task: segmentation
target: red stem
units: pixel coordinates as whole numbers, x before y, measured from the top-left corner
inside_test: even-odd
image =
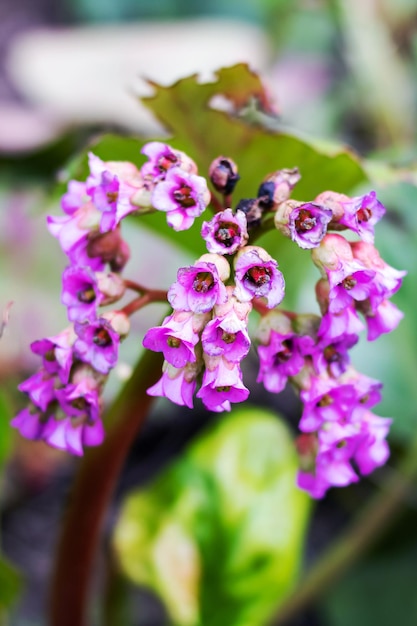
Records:
[[[130,379],[108,413],[106,421],[109,425],[106,440],[100,447],[88,449],[81,463],[74,484],[68,509],[65,516],[62,534],[57,552],[51,587],[51,595],[50,626],[87,626],[90,622],[88,614],[88,599],[94,563],[98,548],[105,515],[122,467],[131,444],[145,420],[153,398],[147,395],[146,389],[156,382],[161,368],[161,355],[146,350]]]
[[[136,298],[126,305],[121,310],[125,315],[129,316],[145,306],[153,302],[167,302],[167,292],[163,290],[147,290],[144,294]]]

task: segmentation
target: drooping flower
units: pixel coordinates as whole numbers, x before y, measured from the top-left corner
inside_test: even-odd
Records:
[[[339,221],[351,230],[359,235],[364,242],[373,243],[374,239],[374,228],[376,223],[382,218],[386,211],[385,207],[382,204],[377,198],[375,190],[367,194],[353,198],[349,201],[343,203],[344,212]]]
[[[215,412],[230,411],[231,408],[230,403],[246,401],[250,391],[244,385],[242,379],[242,374],[239,365],[235,363],[229,363],[222,357],[210,359],[210,367],[206,367],[203,377],[201,388],[196,395],[200,398],[207,409]]]
[[[156,352],[162,352],[166,361],[176,368],[183,368],[187,363],[196,361],[196,357],[194,349],[199,340],[199,335],[195,330],[193,324],[193,314],[190,312],[178,311],[166,318],[161,326],[150,328],[144,336],[143,343],[144,347]]]
[[[196,386],[196,377],[200,367],[198,363],[194,364],[188,363],[185,367],[179,368],[174,367],[166,361],[164,361],[163,368],[163,373],[159,381],[149,388],[147,390],[148,395],[167,398],[171,401],[178,405],[193,408],[193,397]]]
[[[77,338],[74,344],[74,351],[80,360],[91,365],[94,369],[103,374],[107,374],[117,363],[120,339],[118,334],[107,320],[102,317],[92,322],[86,323],[76,322],[74,327]]]
[[[90,175],[87,180],[86,189],[94,204],[101,211],[100,230],[103,233],[115,229],[121,220],[127,215],[135,211],[137,207],[131,204],[130,199],[140,184],[139,173],[135,166],[131,163],[127,162],[111,163],[113,162],[106,163],[92,153],[89,153],[89,157]]]

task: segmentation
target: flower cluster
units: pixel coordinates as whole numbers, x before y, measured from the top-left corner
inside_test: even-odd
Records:
[[[190,157],[162,142],[150,142],[141,149],[147,160],[140,168],[129,162],[104,162],[94,154],[89,155],[89,174],[85,182],[71,181],[62,200],[63,217],[48,217],[48,227],[70,261],[63,274],[62,302],[66,307],[71,325],[60,334],[32,343],[32,351],[43,359],[40,370],[19,386],[30,398],[30,407],[22,410],[11,423],[24,435],[81,455],[84,445],[100,444],[104,435],[100,415],[102,389],[112,368],[117,364],[119,342],[129,333],[129,316],[149,302],[167,299],[173,310],[160,325],[149,329],[143,339],[144,348],[164,354],[162,377],[147,392],[153,396],[163,396],[180,405],[192,408],[195,395],[210,412],[230,411],[232,403],[245,401],[250,394],[243,381],[241,363],[252,345],[247,323],[252,310],[261,315],[255,335],[260,364],[257,380],[271,393],[280,393],[289,381],[299,394],[303,404],[297,448],[300,456],[299,486],[315,497],[322,497],[329,487],[349,484],[385,462],[389,453],[386,438],[391,420],[374,415],[370,410],[380,401],[382,384],[354,370],[349,352],[366,326],[369,342],[396,328],[403,315],[390,300],[400,287],[405,273],[385,264],[374,245],[374,228],[386,211],[373,192],[355,198],[328,190],[305,202],[290,197],[301,177],[297,167],[269,173],[260,184],[256,197],[241,199],[233,205],[232,196],[240,178],[236,164],[228,157],[218,156],[208,170],[213,193]],[[131,253],[121,234],[121,222],[129,215],[155,211],[165,212],[168,225],[176,231],[187,230],[209,205],[214,215],[202,223],[201,236],[208,250],[192,265],[180,268],[168,293],[143,287],[121,276]],[[278,308],[285,296],[285,281],[276,261],[262,246],[254,245],[258,236],[270,228],[309,252],[321,274],[315,289],[320,315],[301,314]],[[118,302],[129,288],[140,294],[123,308],[100,310]],[[341,234],[345,229],[354,234],[349,241]]]

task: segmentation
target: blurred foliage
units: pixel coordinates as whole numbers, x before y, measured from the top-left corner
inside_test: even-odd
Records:
[[[149,586],[161,595],[176,626],[203,626],[261,624],[293,587],[299,567],[304,534],[310,508],[308,497],[295,487],[297,456],[289,433],[278,417],[268,411],[247,407],[220,419],[201,435],[175,463],[162,473],[152,485],[128,497],[116,528],[115,544],[124,572],[137,584]]]

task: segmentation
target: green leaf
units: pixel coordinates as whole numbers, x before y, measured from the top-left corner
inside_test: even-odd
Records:
[[[9,424],[13,416],[13,410],[6,391],[0,390],[0,471],[10,452],[12,445],[12,430]]]
[[[14,568],[5,560],[0,555],[0,618],[2,615],[2,611],[13,603],[20,589],[21,583],[20,577]]]
[[[159,594],[165,603],[175,624],[179,626],[203,626],[262,624],[290,591],[297,575],[309,509],[309,498],[295,487],[297,460],[293,444],[285,426],[273,413],[252,407],[235,411],[219,420],[193,443],[187,451],[146,490],[138,491],[127,499],[115,532],[115,543],[124,571],[135,583],[149,586]]]
[[[369,560],[357,567],[338,585],[326,596],[322,606],[326,617],[326,622],[334,626],[372,626],[376,624],[380,626],[391,626],[396,623],[405,626],[414,626],[417,622],[417,597],[415,591],[417,584],[416,562],[417,552],[415,548],[405,552],[380,556]]]
[[[217,71],[216,82],[200,84],[195,75],[181,80],[168,88],[152,83],[155,91],[154,96],[141,99],[172,134],[172,145],[187,152],[198,164],[201,175],[205,175],[212,160],[222,154],[234,159],[238,165],[241,178],[237,188],[238,197],[256,197],[259,184],[267,174],[277,169],[299,167],[302,177],[297,186],[297,198],[309,200],[322,191],[328,189],[341,192],[348,192],[367,177],[356,156],[344,146],[326,145],[317,146],[288,133],[268,130],[246,124],[235,115],[239,109],[253,100],[259,101],[264,109],[268,108],[267,97],[258,78],[244,63]],[[210,105],[214,98],[221,96],[233,104],[233,114],[213,109]]]

